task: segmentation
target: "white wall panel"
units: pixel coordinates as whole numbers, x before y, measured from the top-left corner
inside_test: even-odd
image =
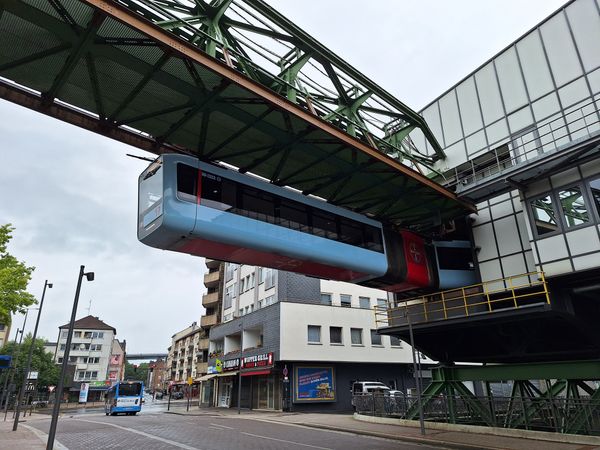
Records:
[[[483,130],[482,130],[470,136],[465,139],[466,146],[469,156],[472,156],[481,150],[487,150],[487,146],[486,137]]]
[[[570,259],[566,259],[564,260],[555,262],[542,265],[542,269],[547,277],[550,276],[554,276],[572,272],[572,268]]]
[[[502,278],[502,272],[499,260],[495,259],[490,261],[482,263],[479,265],[482,281],[487,281]]]
[[[587,255],[573,258],[573,264],[576,270],[584,270],[589,269],[596,268],[600,266],[600,252],[595,254]]]
[[[564,186],[572,184],[576,182],[580,179],[579,170],[575,167],[564,171],[558,174],[551,176],[551,181],[553,186],[556,187]]]
[[[510,47],[503,53],[496,58],[495,63],[505,107],[507,114],[523,106],[528,102],[527,95],[517,59],[516,52],[514,47]]]
[[[471,217],[475,219],[474,225],[479,225],[490,221],[491,219],[490,211],[488,207],[478,206],[477,205],[478,210],[478,214],[472,214]]]
[[[489,124],[495,121],[504,115],[500,94],[492,63],[489,63],[477,72],[475,76],[478,90],[485,124]]]
[[[600,174],[600,158],[599,158],[584,164],[580,166],[583,177],[587,177],[595,175]]]
[[[510,129],[512,133],[514,133],[524,129],[532,125],[533,123],[533,117],[530,108],[527,106],[515,112],[508,116],[508,120]]]
[[[568,257],[568,253],[566,245],[564,239],[563,235],[558,235],[547,238],[538,240],[537,245],[540,261],[543,263],[547,261],[559,260],[559,259]]]
[[[600,66],[600,52],[598,46],[600,42],[600,18],[596,6],[592,0],[578,0],[570,5],[566,10],[574,37],[586,71],[589,71]]]
[[[554,89],[551,76],[543,50],[541,40],[537,31],[534,31],[516,44],[528,91],[531,99],[535,100]]]
[[[491,223],[486,224],[473,228],[473,232],[474,244],[482,249],[478,253],[477,257],[479,261],[483,261],[498,257],[498,253],[496,247],[494,232]]]
[[[491,212],[493,219],[497,219],[514,213],[511,200],[510,198],[491,206]]]
[[[532,272],[537,270],[536,263],[534,257],[534,255],[532,251],[528,251],[524,253],[525,257],[525,258],[527,266],[527,272]]]
[[[584,77],[570,83],[562,88],[558,91],[561,101],[563,108],[573,105],[582,100],[586,98],[590,97],[591,94],[588,89],[586,81]],[[600,47],[598,50],[600,54]]]
[[[455,92],[452,90],[439,100],[440,113],[441,113],[443,129],[446,145],[447,146],[455,142],[463,137]]]
[[[561,12],[542,25],[540,29],[556,84],[560,86],[582,75],[581,67],[576,52],[575,47],[570,34],[565,17]]]
[[[482,128],[483,126],[475,85],[474,78],[470,77],[461,83],[456,90],[461,114],[462,122],[465,134],[468,135]]]
[[[434,135],[441,145],[444,146],[444,141],[441,126],[439,114],[438,103],[436,102],[423,111],[423,116]]]
[[[502,256],[514,253],[523,250],[519,238],[519,234],[514,216],[509,216],[495,221],[494,220],[494,225],[499,245],[500,253]]]
[[[519,230],[520,235],[520,239],[524,250],[530,250],[531,246],[529,241],[528,226],[526,218],[524,212],[520,212],[515,216]]]
[[[591,226],[566,233],[566,237],[571,255],[578,255],[595,251],[600,251],[600,240],[595,226]],[[598,261],[598,265],[600,265],[600,258]]]
[[[532,103],[533,112],[536,120],[538,122],[560,111],[560,104],[558,100],[557,94],[554,92]]]
[[[519,253],[519,254],[509,256],[501,258],[501,263],[505,278],[506,277],[522,274],[528,272],[523,255],[524,254]],[[515,280],[514,284],[519,284]]]
[[[598,69],[593,72],[589,74],[588,75],[588,80],[590,84],[593,94],[596,94],[600,92],[600,69]]]
[[[487,134],[489,143],[492,148],[496,147],[498,145],[492,145],[506,140],[509,136],[508,128],[507,123],[505,118],[493,124],[488,126],[486,129]]]

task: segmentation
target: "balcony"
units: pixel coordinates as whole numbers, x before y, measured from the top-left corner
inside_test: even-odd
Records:
[[[220,275],[219,271],[214,271],[216,272],[210,272],[205,274],[204,277],[204,285],[208,288],[213,287],[217,287],[220,281]]]
[[[200,320],[200,323],[201,327],[205,328],[209,328],[217,324],[217,317],[216,313],[208,316],[202,316]]]
[[[197,374],[201,373],[203,374],[207,373],[208,368],[208,364],[207,362],[203,362],[201,363],[197,363],[196,366],[196,370]]]
[[[218,268],[221,263],[221,262],[217,260],[211,259],[206,258],[205,261],[207,268],[212,269]]]
[[[200,349],[208,349],[209,345],[209,338],[203,338],[199,340],[198,347]]]
[[[219,299],[219,294],[218,292],[214,292],[212,293],[208,293],[203,295],[202,300],[202,305],[205,307],[212,307],[214,306],[218,303]]]

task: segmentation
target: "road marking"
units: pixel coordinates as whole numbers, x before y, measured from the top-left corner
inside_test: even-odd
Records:
[[[48,440],[48,434],[32,426],[26,424],[22,424],[20,425],[28,429],[34,433],[44,444],[46,444]],[[68,448],[55,439],[54,442],[54,449],[59,450],[68,450]]]
[[[196,447],[192,447],[175,441],[173,441],[153,435],[134,429],[125,427],[107,422],[102,421],[98,421],[83,419],[73,419],[73,420],[92,423],[101,424],[110,426],[134,433],[146,437],[150,439],[157,440],[183,449],[190,450],[203,450]]]
[[[209,424],[217,427],[223,427],[221,428],[232,430],[236,428],[226,426],[224,425],[212,423]]]
[[[323,450],[334,450],[330,448],[329,448],[300,443],[298,442],[280,439],[270,437],[266,436],[244,432],[239,433],[242,434],[263,439],[271,440],[281,442],[297,445],[307,447]]]

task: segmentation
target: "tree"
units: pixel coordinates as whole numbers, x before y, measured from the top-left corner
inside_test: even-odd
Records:
[[[43,389],[50,385],[56,385],[59,377],[59,368],[54,362],[51,354],[45,351],[44,345],[46,341],[45,339],[36,338],[34,345],[31,362],[30,371],[38,371],[37,387]],[[12,365],[17,368],[17,375],[14,379],[18,390],[22,382],[23,372],[26,365],[28,353],[33,341],[31,333],[25,336],[21,345],[12,341],[8,342],[0,350],[0,354],[11,355],[15,346],[19,347],[15,351],[16,358]]]
[[[11,314],[18,312],[24,312],[25,309],[36,302],[35,297],[26,291],[32,273],[35,268],[26,266],[24,262],[19,261],[7,251],[8,244],[12,237],[13,228],[10,223],[0,226],[0,323],[10,324]]]
[[[149,369],[149,363],[131,364],[127,361],[125,367],[124,380],[140,380],[146,383]]]

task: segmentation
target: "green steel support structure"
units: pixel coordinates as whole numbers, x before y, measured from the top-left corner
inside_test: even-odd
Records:
[[[560,362],[500,365],[439,367],[432,370],[432,380],[423,393],[423,407],[427,421],[446,420],[451,423],[476,424],[495,427],[532,429],[574,434],[600,434],[600,361],[579,361],[575,362]],[[512,383],[510,397],[494,396],[490,384],[495,382]],[[467,388],[464,382],[482,382],[486,392],[484,396],[477,396]],[[419,414],[417,404],[413,403],[406,412],[405,419],[417,420]]]

